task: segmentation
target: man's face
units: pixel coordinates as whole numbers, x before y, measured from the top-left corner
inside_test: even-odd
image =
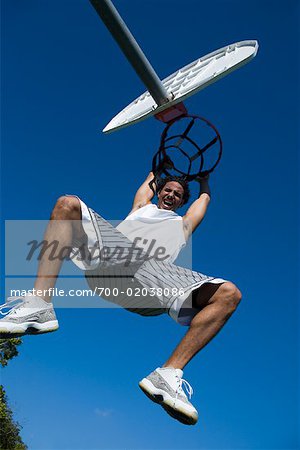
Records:
[[[181,184],[175,181],[167,182],[158,195],[158,208],[168,210],[174,211],[182,205],[183,197],[184,193],[184,189]]]

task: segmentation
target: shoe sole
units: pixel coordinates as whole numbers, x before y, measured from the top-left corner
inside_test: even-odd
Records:
[[[45,323],[29,322],[25,322],[21,324],[14,324],[9,322],[5,323],[0,323],[0,336],[4,335],[7,336],[13,336],[17,335],[20,336],[26,334],[42,334],[56,331],[59,327],[57,319],[52,321],[49,321]]]
[[[139,382],[139,386],[144,393],[149,399],[163,407],[164,410],[172,417],[182,423],[186,425],[196,425],[198,418],[195,414],[186,412],[178,405],[175,410],[173,405],[174,401],[170,395],[165,392],[161,390],[156,388],[150,381],[145,378]]]

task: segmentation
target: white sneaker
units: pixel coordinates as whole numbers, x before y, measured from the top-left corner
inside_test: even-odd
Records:
[[[198,415],[197,411],[189,401],[183,389],[184,385],[190,398],[193,392],[192,388],[188,382],[182,378],[183,374],[182,370],[169,367],[164,368],[158,368],[145,378],[140,381],[139,386],[148,397],[153,401],[160,404],[166,411],[170,415],[182,423],[189,425],[195,425],[198,419]]]
[[[11,338],[13,335],[36,334],[45,333],[57,330],[59,326],[52,304],[45,301],[40,297],[29,295],[22,297],[9,297],[6,303],[0,306],[0,314],[5,317],[0,319],[0,335],[4,334]],[[7,309],[10,311],[2,312]]]

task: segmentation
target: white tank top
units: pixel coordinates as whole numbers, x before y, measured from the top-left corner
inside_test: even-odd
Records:
[[[185,246],[186,242],[184,234],[182,217],[173,211],[160,209],[154,204],[148,204],[143,207],[138,209],[126,217],[124,221],[117,226],[118,230],[127,237],[130,241],[135,242],[136,246],[143,249],[149,256],[156,257],[160,260],[168,262],[173,262],[177,257],[181,249]]]

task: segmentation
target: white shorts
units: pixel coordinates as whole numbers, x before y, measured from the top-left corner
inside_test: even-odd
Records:
[[[119,295],[104,295],[102,290],[101,297],[134,312],[144,316],[152,316],[167,313],[177,322],[183,325],[189,325],[192,319],[200,310],[192,307],[192,292],[207,283],[218,284],[223,284],[226,280],[209,276],[164,261],[136,259],[132,246],[132,242],[98,214],[88,207],[79,198],[82,212],[82,225],[87,237],[88,252],[84,252],[84,257],[72,257],[72,261],[81,269],[85,271],[85,276],[90,287],[94,290],[98,287],[106,287],[111,293],[113,288],[118,289]],[[102,248],[110,249],[121,248],[125,252],[131,252],[130,262],[120,259],[117,254],[107,259],[102,254]],[[78,255],[78,249],[82,247],[83,241],[74,241],[72,255]],[[141,253],[139,249],[139,257]]]

